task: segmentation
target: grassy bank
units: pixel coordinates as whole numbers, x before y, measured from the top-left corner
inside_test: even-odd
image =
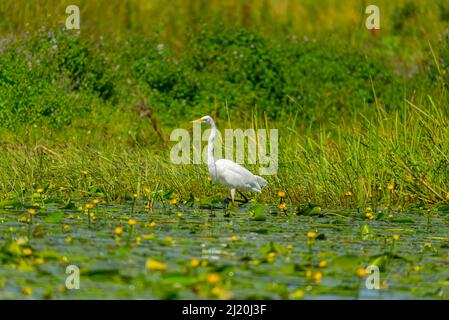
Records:
[[[145,10],[143,2],[128,2],[129,9],[114,3],[105,10],[86,2],[82,6],[89,32],[74,33],[61,30],[61,15],[56,14],[62,5],[36,7],[28,4],[22,14],[13,15],[16,21],[1,28],[3,36],[0,57],[0,89],[1,153],[0,198],[23,197],[43,186],[50,193],[75,198],[87,193],[101,193],[111,200],[125,200],[146,188],[172,191],[180,198],[186,200],[192,195],[199,198],[228,192],[222,188],[209,183],[205,166],[191,165],[173,165],[169,160],[171,130],[175,128],[191,129],[190,120],[211,113],[221,130],[228,128],[276,128],[280,130],[278,175],[268,177],[270,185],[257,200],[265,202],[275,202],[279,190],[287,191],[289,202],[293,204],[315,203],[328,207],[396,206],[410,204],[445,202],[448,190],[447,97],[449,65],[446,8],[442,2],[429,9],[420,1],[398,3],[394,8],[384,3],[385,26],[380,33],[372,33],[360,28],[350,31],[351,24],[363,19],[362,3],[353,2],[343,16],[346,22],[340,22],[338,3],[331,1],[322,13],[312,2],[285,2],[279,9],[274,3],[266,2],[267,8],[241,1],[229,2],[229,12],[242,15],[246,12],[259,12],[237,23],[225,14],[223,19],[193,19],[193,12],[184,12],[176,23],[162,25],[163,32],[158,33],[142,22],[142,17],[127,18],[126,12],[156,12],[159,4],[155,1]],[[222,8],[216,3],[197,2],[202,18]],[[90,15],[101,10],[115,28],[112,33]],[[318,32],[309,21],[323,19],[325,15],[335,17]],[[18,9],[14,2],[2,3],[1,14]],[[307,22],[303,25],[298,23],[301,12],[307,12]],[[112,12],[121,12],[119,21],[111,18]],[[45,15],[45,23],[29,17]],[[336,32],[328,32],[336,25],[342,26]],[[240,26],[245,21],[251,22],[250,26]],[[190,27],[179,29],[177,23]],[[265,9],[270,15],[262,19]]]
[[[379,104],[374,112],[376,117],[369,119],[361,115],[356,116],[354,123],[331,123],[318,129],[301,131],[297,126],[298,118],[289,121],[269,122],[269,128],[280,128],[279,173],[268,178],[270,185],[259,200],[266,202],[275,201],[279,190],[287,191],[289,201],[294,204],[305,203],[309,201],[328,207],[345,206],[349,207],[403,205],[423,201],[428,203],[445,202],[448,189],[447,129],[448,118],[436,99],[429,96],[425,105],[405,100],[400,110],[388,113]],[[45,187],[50,194],[78,197],[85,193],[102,192],[111,200],[131,198],[134,193],[142,193],[145,188],[172,191],[181,199],[188,200],[190,193],[199,198],[221,193],[226,195],[227,190],[210,184],[207,178],[207,171],[204,165],[174,165],[169,162],[169,148],[158,142],[153,145],[139,142],[138,136],[147,135],[155,140],[160,138],[149,128],[123,133],[112,134],[99,127],[72,128],[56,138],[48,130],[30,127],[27,135],[11,136],[9,141],[3,137],[2,170],[0,182],[4,197],[33,193],[37,188]],[[245,125],[263,128],[265,124],[259,119],[252,123],[249,118]],[[234,127],[224,119],[220,119],[221,128]],[[447,99],[445,91],[440,101]],[[120,122],[120,114],[113,117]],[[114,143],[104,143],[112,138]],[[120,124],[127,127],[132,124]]]

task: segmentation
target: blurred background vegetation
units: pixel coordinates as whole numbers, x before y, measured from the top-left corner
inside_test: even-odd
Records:
[[[375,1],[381,13],[381,29],[372,31],[365,29],[365,9],[371,2],[358,0],[344,1],[279,0],[181,1],[139,0],[117,1],[27,1],[1,0],[0,5],[0,110],[1,144],[12,157],[19,147],[31,148],[25,170],[17,152],[15,160],[4,158],[4,164],[16,175],[0,178],[3,191],[19,190],[19,181],[31,175],[29,184],[38,184],[55,176],[43,166],[34,148],[43,145],[49,161],[58,161],[59,150],[71,150],[83,154],[77,163],[59,163],[59,177],[70,175],[69,171],[81,171],[90,155],[85,146],[107,153],[118,146],[125,151],[151,152],[150,158],[167,151],[170,129],[178,127],[190,128],[190,120],[210,113],[222,128],[268,126],[281,129],[281,171],[274,187],[296,189],[292,201],[332,199],[331,203],[347,203],[343,193],[360,188],[362,201],[388,179],[404,180],[401,200],[419,192],[419,198],[434,201],[444,199],[447,185],[439,175],[447,160],[442,145],[435,149],[436,162],[419,169],[412,181],[418,185],[411,191],[406,182],[414,165],[402,167],[392,159],[392,149],[379,145],[374,147],[385,160],[383,164],[360,149],[368,131],[376,122],[376,132],[369,136],[373,144],[382,141],[401,125],[405,136],[396,140],[403,155],[410,154],[405,149],[411,136],[428,137],[422,132],[407,132],[412,124],[421,125],[421,116],[436,107],[441,111],[425,128],[438,136],[447,116],[449,72],[449,3],[445,1],[404,0],[400,1]],[[81,11],[81,28],[80,32],[65,30],[66,6],[78,4]],[[178,176],[180,194],[189,191],[196,176],[188,171]],[[302,167],[306,170],[316,163],[316,176],[302,176],[291,174]],[[136,188],[130,177],[121,188],[130,192]],[[419,163],[430,150],[415,150]],[[434,170],[434,181],[421,175],[430,169]],[[412,123],[406,105],[417,113]],[[38,164],[43,172],[36,178],[33,174]],[[340,146],[338,153],[325,149],[334,145]],[[146,177],[149,184],[158,182],[156,177]],[[369,162],[350,161],[353,156]],[[335,161],[341,161],[341,166],[335,169]],[[334,172],[341,174],[336,183]],[[324,158],[313,156],[320,151]],[[174,168],[165,175],[176,174]],[[431,187],[434,182],[440,186],[436,189]],[[325,190],[332,183],[334,190]],[[153,160],[159,163],[167,158]],[[325,169],[325,163],[334,167]]]
[[[350,114],[373,105],[373,86],[388,109],[400,105],[401,98],[414,96],[416,87],[429,86],[439,74],[430,51],[431,45],[435,48],[441,69],[447,68],[447,40],[449,24],[449,4],[445,1],[377,1],[381,11],[381,30],[369,31],[365,27],[367,1],[306,1],[234,0],[221,2],[201,0],[185,1],[146,1],[140,0],[118,1],[78,1],[81,12],[81,28],[80,33],[65,31],[66,8],[72,1],[4,1],[0,4],[1,64],[1,91],[0,118],[2,126],[17,129],[21,124],[40,123],[59,126],[74,120],[74,116],[112,105],[125,111],[144,97],[166,125],[177,125],[171,118],[182,119],[218,109],[219,117],[224,105],[231,111],[257,108],[266,112],[270,118],[290,117],[298,112],[310,123],[341,119],[341,113]]]

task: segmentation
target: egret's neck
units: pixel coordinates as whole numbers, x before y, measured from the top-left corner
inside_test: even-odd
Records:
[[[212,122],[211,125],[211,132],[208,141],[207,154],[208,152],[208,159],[207,163],[210,175],[213,181],[216,181],[217,177],[215,162],[214,155],[214,140],[216,136],[216,127],[214,122]]]

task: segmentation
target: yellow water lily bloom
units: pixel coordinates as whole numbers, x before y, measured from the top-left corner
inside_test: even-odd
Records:
[[[165,264],[152,259],[148,259],[146,262],[146,268],[152,271],[163,271],[167,270],[167,265]]]
[[[214,285],[218,283],[219,281],[220,283],[220,275],[216,273],[211,273],[213,274],[208,274],[207,277],[207,282],[212,285]]]
[[[366,269],[362,267],[360,268],[358,268],[357,271],[357,275],[362,278],[365,277],[366,273]]]
[[[191,260],[191,266],[194,267],[198,267],[200,264],[200,260],[196,258],[195,258]]]
[[[309,231],[307,234],[307,238],[312,239],[316,238],[317,235],[316,232],[312,231]]]

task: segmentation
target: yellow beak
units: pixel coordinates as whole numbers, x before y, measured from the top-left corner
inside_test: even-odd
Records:
[[[204,120],[201,118],[198,119],[194,120],[191,122],[194,123],[202,122]]]

